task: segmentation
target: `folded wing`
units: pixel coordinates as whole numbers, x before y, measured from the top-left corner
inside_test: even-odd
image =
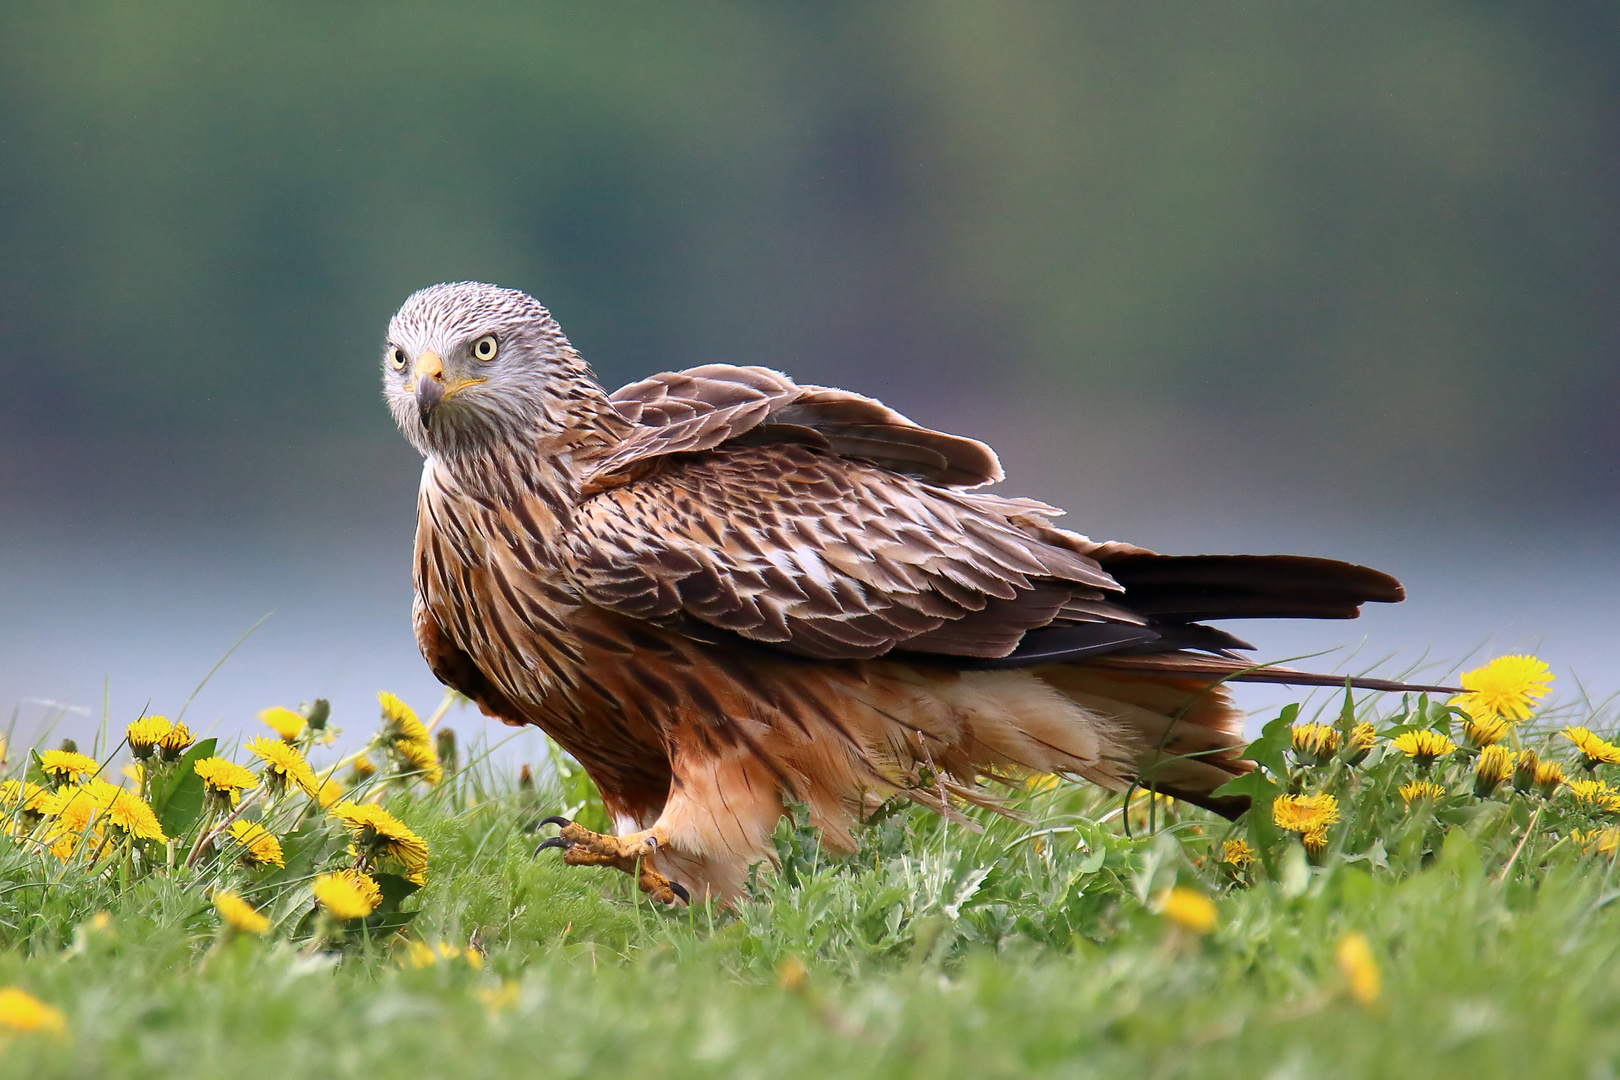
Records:
[[[802,386],[768,368],[715,365],[651,377],[615,392],[613,402],[637,428],[592,472],[568,544],[569,567],[588,599],[603,607],[702,637],[718,631],[809,658],[850,659],[895,654],[977,666],[1032,666],[1105,656],[1132,657],[1195,650],[1217,655],[1228,677],[1245,666],[1229,652],[1247,644],[1198,620],[1249,617],[1355,618],[1361,602],[1400,600],[1399,582],[1367,567],[1296,556],[1165,556],[1129,545],[1096,543],[1050,523],[1062,511],[1032,500],[1004,498],[970,490],[1003,476],[993,450],[977,441],[926,429],[871,399],[839,390]]]

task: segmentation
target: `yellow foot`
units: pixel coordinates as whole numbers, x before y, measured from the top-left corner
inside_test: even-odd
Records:
[[[669,879],[652,868],[648,860],[658,850],[659,838],[652,829],[619,837],[591,831],[565,818],[553,816],[544,819],[541,824],[555,824],[560,826],[558,835],[541,842],[535,850],[535,855],[548,848],[560,848],[564,850],[563,861],[569,865],[594,866],[611,866],[636,877],[640,889],[660,903],[690,902],[688,891],[680,884]]]

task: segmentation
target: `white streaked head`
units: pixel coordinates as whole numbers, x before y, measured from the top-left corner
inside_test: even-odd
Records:
[[[577,395],[580,381],[591,382],[588,370],[546,308],[523,292],[473,281],[433,285],[410,296],[391,320],[382,363],[384,396],[402,433],[424,454],[468,451],[503,440],[529,438],[549,421],[560,422],[567,416],[552,406]]]

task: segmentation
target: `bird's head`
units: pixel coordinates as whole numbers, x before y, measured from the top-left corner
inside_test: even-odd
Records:
[[[452,454],[510,440],[530,440],[549,426],[560,431],[576,421],[580,397],[601,396],[588,370],[545,307],[523,292],[481,283],[461,282],[433,285],[410,296],[391,320],[382,361],[384,396],[402,433],[423,453]]]

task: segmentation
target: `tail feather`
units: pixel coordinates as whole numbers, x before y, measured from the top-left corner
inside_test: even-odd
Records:
[[[1386,692],[1423,693],[1454,695],[1463,692],[1460,688],[1362,676],[1306,672],[1280,665],[1255,663],[1239,658],[1184,652],[1167,652],[1152,654],[1114,654],[1087,660],[1085,667],[1145,674],[1154,673],[1174,676],[1210,678],[1230,682],[1258,682],[1288,685],[1342,687]]]
[[[1356,618],[1363,602],[1393,603],[1405,599],[1404,589],[1395,578],[1367,567],[1323,558],[1281,555],[1217,555],[1171,556],[1140,552],[1096,555],[1101,565],[1125,590],[1123,604],[1155,620],[1185,622],[1213,619],[1293,617],[1331,619]]]

